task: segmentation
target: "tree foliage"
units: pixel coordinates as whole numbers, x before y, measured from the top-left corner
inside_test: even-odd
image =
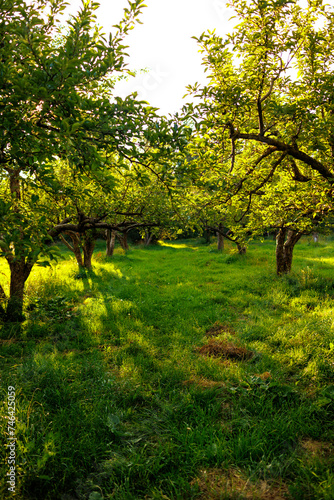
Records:
[[[8,261],[11,272],[10,296],[6,311],[7,319],[15,320],[21,317],[24,283],[41,253],[50,253],[50,237],[72,229],[67,224],[58,224],[52,228],[48,227],[43,194],[56,195],[62,191],[62,183],[54,167],[58,160],[66,160],[72,178],[81,177],[82,182],[87,181],[86,192],[94,193],[93,183],[108,193],[115,186],[118,168],[127,169],[130,162],[143,178],[146,171],[153,172],[166,183],[170,177],[171,157],[179,155],[186,141],[187,132],[175,122],[157,116],[154,109],[136,99],[135,95],[122,99],[113,96],[115,76],[127,72],[124,37],[136,22],[143,4],[140,0],[129,1],[122,20],[115,28],[115,34],[107,37],[96,23],[95,12],[99,4],[90,0],[84,1],[78,13],[68,19],[65,26],[61,19],[66,3],[61,0],[23,2],[14,0],[2,0],[0,7],[0,89],[0,156],[2,201],[0,206],[2,217],[0,228],[2,254]],[[79,233],[92,229],[102,216],[83,218],[78,214],[74,224]],[[66,198],[75,201],[75,189],[67,186]]]
[[[334,180],[334,119],[333,68],[334,40],[333,33],[334,9],[320,1],[309,1],[307,7],[302,8],[296,0],[234,0],[230,2],[240,22],[231,34],[224,39],[212,32],[203,33],[197,40],[203,54],[203,63],[209,77],[209,84],[201,88],[198,84],[188,88],[190,92],[201,98],[201,102],[195,109],[197,134],[195,139],[193,156],[208,170],[219,172],[221,185],[220,198],[226,203],[233,199],[233,205],[242,208],[249,218],[253,230],[267,226],[286,227],[299,232],[305,231],[332,211],[332,187]],[[264,215],[258,219],[259,211]]]

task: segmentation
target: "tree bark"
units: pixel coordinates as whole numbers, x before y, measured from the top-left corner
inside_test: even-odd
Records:
[[[222,233],[223,229],[223,227],[222,223],[219,223],[217,234],[217,245],[218,251],[223,251],[224,249],[224,237]]]
[[[150,231],[145,231],[144,245],[147,246],[149,246],[152,240],[153,234],[153,233],[148,232]]]
[[[236,241],[234,242],[236,243],[238,250],[238,254],[241,255],[245,255],[246,253],[246,247],[238,242]]]
[[[125,232],[121,234],[123,235],[118,234],[116,235],[119,242],[121,246],[125,251],[129,250],[129,246],[127,240],[127,233]]]
[[[298,242],[303,233],[282,227],[280,228],[276,238],[276,269],[277,275],[289,274],[291,270],[292,264],[294,246]]]
[[[106,256],[108,256],[112,257],[114,252],[116,236],[116,232],[113,230],[106,229]]]
[[[83,248],[84,260],[84,266],[82,266],[86,269],[91,270],[92,266],[92,262],[91,261],[95,246],[95,239],[94,235],[93,235],[88,232],[83,234],[85,235],[83,236],[84,240]]]
[[[0,285],[0,319],[1,319],[5,318],[6,314],[6,313],[5,309],[1,303],[2,302],[6,302],[7,298],[3,288],[1,284]]]
[[[72,245],[68,242],[62,234],[58,235],[63,242],[74,254],[78,264],[80,270],[84,266],[82,258],[81,249],[81,245],[80,238],[79,234],[71,231],[67,231],[63,233],[71,237],[72,243]]]
[[[3,288],[1,284],[0,285],[0,301],[6,300],[7,298]]]
[[[20,322],[24,320],[23,311],[24,288],[26,280],[29,276],[34,263],[27,261],[23,256],[19,259],[7,259],[10,267],[10,295],[7,306],[6,313],[6,321],[13,322]]]
[[[210,230],[206,229],[205,228],[204,235],[205,243],[208,244],[212,243],[211,242],[211,234]]]

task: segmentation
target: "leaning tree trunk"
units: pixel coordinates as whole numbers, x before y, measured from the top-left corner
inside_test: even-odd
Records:
[[[114,230],[112,231],[108,229],[106,231],[106,256],[108,256],[112,257],[114,252],[116,236],[116,232]]]
[[[237,240],[237,237],[234,238],[233,235],[233,231],[232,233],[229,229],[224,235],[227,239],[237,245],[238,253],[239,255],[243,255],[246,254],[247,248],[244,243]]]
[[[292,265],[293,253],[294,247],[301,237],[303,233],[282,227],[279,231],[276,237],[276,269],[277,275],[281,275],[290,273]]]
[[[23,311],[24,288],[26,280],[29,276],[34,263],[22,257],[18,260],[13,258],[7,259],[10,269],[10,296],[7,304],[6,313],[6,321],[13,322],[20,322],[24,320]]]
[[[129,251],[129,247],[127,239],[127,233],[123,233],[122,235],[118,234],[116,235],[119,242],[123,250],[127,251],[128,249]]]
[[[222,231],[223,231],[223,227],[222,223],[219,223],[217,234],[217,245],[218,251],[223,251],[224,249],[224,237]]]

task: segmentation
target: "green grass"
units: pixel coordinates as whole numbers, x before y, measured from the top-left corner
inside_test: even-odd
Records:
[[[277,279],[274,272],[274,241],[253,242],[245,256],[236,256],[228,245],[223,253],[216,252],[214,244],[205,246],[194,240],[167,242],[148,248],[134,248],[125,255],[119,248],[112,259],[106,261],[102,241],[95,252],[93,273],[80,277],[72,256],[64,249],[65,260],[52,269],[35,268],[27,283],[26,320],[20,328],[3,324],[0,343],[1,399],[6,403],[7,386],[16,387],[17,446],[16,499],[117,499],[168,499],[275,498],[275,490],[293,499],[334,499],[334,340],[333,327],[334,289],[334,242],[328,237],[315,246],[306,238],[296,246],[292,275]],[[223,328],[215,340],[230,342],[253,353],[249,359],[204,356],[197,349],[211,342],[206,333],[217,321]],[[10,498],[6,483],[7,423],[2,419],[1,437],[0,498]],[[5,262],[1,262],[0,281],[5,287],[8,271]],[[6,417],[7,407],[1,406],[1,416]]]

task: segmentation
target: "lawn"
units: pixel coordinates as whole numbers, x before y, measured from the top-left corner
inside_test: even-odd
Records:
[[[236,255],[228,244],[223,253],[196,240],[166,241],[148,248],[133,247],[126,254],[118,248],[113,258],[106,260],[102,241],[95,252],[93,273],[80,275],[71,254],[63,248],[64,259],[51,268],[35,268],[27,283],[26,320],[20,329],[14,324],[2,326],[0,346],[1,385],[1,454],[0,498],[82,500],[189,499],[334,499],[334,240],[327,238],[315,244],[306,238],[296,245],[292,274],[281,278],[275,277],[274,240],[253,242],[245,256]],[[8,456],[7,387],[16,387],[16,497],[7,490]],[[5,286],[6,264],[2,261],[0,267],[0,282]]]

